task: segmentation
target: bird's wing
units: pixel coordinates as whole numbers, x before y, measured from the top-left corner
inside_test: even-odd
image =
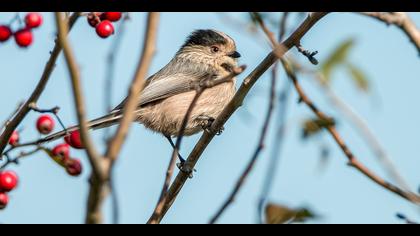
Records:
[[[210,76],[216,76],[208,72],[202,71],[203,72],[197,71],[193,73],[187,73],[183,72],[169,75],[161,74],[158,73],[150,77],[146,82],[145,87],[140,96],[138,106],[143,106],[149,103],[176,95],[182,93],[194,90],[195,83],[201,80]],[[114,111],[122,109],[125,104],[126,99],[114,109]]]

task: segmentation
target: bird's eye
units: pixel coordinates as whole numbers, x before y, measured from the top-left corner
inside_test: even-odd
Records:
[[[215,53],[219,52],[220,48],[219,50],[219,47],[215,46],[212,46],[211,49],[212,52]]]

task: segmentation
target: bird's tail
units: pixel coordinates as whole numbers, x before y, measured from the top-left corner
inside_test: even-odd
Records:
[[[118,111],[115,111],[111,113],[96,119],[92,120],[88,122],[88,128],[93,130],[112,126],[118,123],[122,117],[122,113]],[[53,141],[64,137],[70,132],[71,132],[75,131],[79,129],[79,126],[73,126],[71,127],[70,127],[65,130],[52,134],[38,141],[38,144],[42,144],[44,143]]]

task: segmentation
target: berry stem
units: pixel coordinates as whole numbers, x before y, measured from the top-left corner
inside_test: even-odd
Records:
[[[50,109],[40,109],[40,108],[36,106],[37,105],[33,103],[29,105],[30,109],[36,112],[41,113],[49,113],[53,114],[56,118],[60,125],[67,134],[67,129],[63,122],[59,116],[58,113],[60,109],[60,107],[56,106]]]

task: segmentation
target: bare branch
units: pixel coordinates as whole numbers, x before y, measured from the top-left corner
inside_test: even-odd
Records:
[[[326,128],[347,158],[349,162],[349,165],[355,168],[367,177],[379,185],[392,192],[413,203],[419,205],[420,203],[420,196],[416,195],[416,194],[409,191],[405,191],[402,189],[387,182],[383,179],[372,172],[361,163],[358,160],[345,143],[334,126],[328,126],[324,128]],[[328,119],[330,118],[317,108],[317,107],[309,98],[305,93],[299,83],[295,74],[293,70],[286,60],[282,60],[282,62],[286,71],[300,97],[300,100],[307,105],[310,109],[318,118],[323,119]]]
[[[257,220],[261,225],[263,222],[263,215],[264,205],[266,202],[273,184],[278,167],[278,163],[280,159],[281,152],[284,142],[284,138],[286,127],[286,120],[288,108],[289,95],[292,88],[289,81],[285,80],[284,88],[280,92],[278,100],[278,105],[279,109],[277,113],[277,122],[276,134],[274,138],[275,146],[274,144],[269,163],[265,172],[265,175],[257,207]],[[278,40],[280,43],[283,39],[286,31],[288,12],[284,12],[286,13],[281,14],[279,35],[278,36]],[[272,76],[277,76],[277,71],[278,63],[276,63],[273,68],[272,72]]]
[[[135,118],[135,114],[134,112],[138,105],[138,99],[139,95],[143,89],[145,81],[146,76],[151,63],[152,58],[155,52],[156,45],[157,32],[159,20],[159,13],[152,12],[148,14],[147,26],[145,34],[145,42],[144,40],[142,55],[140,60],[138,66],[135,76],[131,85],[127,99],[123,109],[123,117],[114,136],[110,141],[105,156],[111,160],[111,162],[115,161],[127,135],[131,124]]]
[[[366,141],[373,151],[378,160],[383,166],[390,178],[391,178],[399,185],[405,190],[409,190],[410,188],[408,184],[398,171],[392,161],[385,149],[373,132],[364,119],[338,96],[333,90],[329,84],[325,83],[325,79],[322,74],[318,72],[315,74],[316,80],[320,85],[331,104],[332,104],[348,118],[355,126],[362,136]]]
[[[403,12],[361,12],[360,14],[376,19],[387,24],[388,25],[394,25],[398,27],[403,31],[413,44],[416,48],[420,56],[420,31],[415,24],[408,15],[407,13]]]
[[[229,104],[225,108],[219,116],[213,123],[211,130],[219,130],[231,116],[242,104],[245,98],[253,86],[258,80],[277,60],[279,56],[282,56],[289,50],[323,17],[328,13],[321,12],[310,14],[298,28],[292,34],[288,39],[267,55],[265,59],[245,78],[241,86]],[[156,222],[160,222],[175,200],[189,176],[187,173],[179,172],[176,178],[169,189],[167,198],[162,210],[162,214]],[[205,149],[214,137],[216,132],[204,132],[200,139],[189,156],[185,164],[189,164],[192,170]]]
[[[0,132],[3,132],[4,129],[7,128],[8,125],[16,114],[19,112],[24,104],[24,102],[20,102],[22,103],[19,103],[15,110],[11,113],[9,117],[4,121],[0,129]]]
[[[198,100],[205,90],[212,87],[228,82],[232,81],[233,78],[241,73],[245,70],[246,66],[242,66],[234,69],[233,68],[233,72],[223,78],[216,80],[212,80],[212,76],[203,79],[196,87],[196,93],[188,108],[186,113],[184,116],[175,147],[173,150],[171,158],[166,174],[165,182],[160,195],[158,203],[151,217],[148,222],[150,224],[156,224],[162,213],[163,206],[164,206],[167,195],[168,187],[169,187],[176,161],[178,152],[179,152],[182,140],[184,133],[192,112]]]
[[[409,191],[405,191],[396,186],[392,185],[373,173],[362,164],[356,158],[341,138],[335,127],[336,126],[328,126],[324,128],[326,128],[333,137],[336,142],[342,150],[349,160],[349,165],[354,167],[375,182],[387,189],[416,204],[420,204],[420,196],[416,195],[416,194]],[[300,101],[304,102],[320,119],[325,120],[329,120],[330,118],[318,109],[310,99],[306,95],[297,80],[295,73],[291,67],[285,59],[281,58],[281,61],[285,69],[288,76],[292,81],[294,86],[300,97]],[[260,22],[262,28],[266,34],[270,41],[275,42],[272,35],[264,25],[263,22]],[[277,44],[272,45],[276,46]]]
[[[269,97],[269,102],[268,107],[263,126],[261,130],[260,137],[257,146],[251,159],[246,168],[243,172],[235,185],[233,190],[226,201],[223,204],[214,217],[210,220],[210,224],[214,224],[220,217],[228,207],[234,200],[236,196],[245,182],[246,178],[248,177],[252,170],[261,152],[265,146],[265,141],[267,134],[268,129],[271,121],[274,108],[275,104],[276,94],[275,86],[276,88],[276,72],[274,66],[273,74],[271,80],[270,90]]]
[[[21,159],[29,156],[34,154],[39,151],[43,149],[42,147],[38,146],[36,148],[28,152],[23,152],[19,153],[17,157],[12,158],[8,155],[6,155],[6,162],[2,165],[0,167],[0,171],[4,169],[11,164],[18,164],[20,160]]]
[[[77,116],[80,128],[80,133],[81,139],[85,147],[91,165],[93,169],[94,174],[103,177],[104,175],[103,169],[101,166],[101,156],[97,152],[89,135],[88,130],[85,107],[84,102],[84,97],[82,91],[80,77],[80,73],[77,65],[76,60],[70,45],[66,37],[68,31],[68,27],[64,22],[62,13],[56,12],[55,17],[57,27],[58,35],[58,40],[63,49],[63,51],[67,65],[71,80],[72,88],[75,104],[75,108],[77,112]]]
[[[58,40],[63,49],[64,54],[71,79],[72,88],[79,125],[81,139],[85,147],[92,170],[86,218],[86,223],[98,223],[102,222],[102,214],[100,209],[103,201],[104,201],[106,194],[104,183],[108,175],[105,168],[105,162],[102,156],[97,153],[89,134],[85,112],[84,99],[81,86],[80,75],[75,58],[66,37],[67,27],[62,20],[63,14],[56,12],[55,17],[58,33]]]

